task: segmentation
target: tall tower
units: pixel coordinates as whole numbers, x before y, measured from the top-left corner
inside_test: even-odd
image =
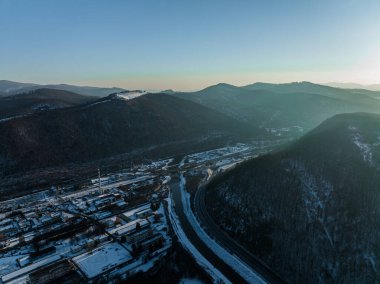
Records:
[[[100,168],[98,168],[98,188],[100,196],[102,193],[101,185],[100,174]]]

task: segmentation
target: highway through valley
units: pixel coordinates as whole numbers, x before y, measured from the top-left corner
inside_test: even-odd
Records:
[[[217,269],[227,278],[233,283],[247,283],[247,281],[243,278],[234,270],[221,259],[202,241],[194,230],[189,221],[184,211],[181,196],[181,192],[179,186],[179,178],[177,177],[170,182],[170,186],[175,207],[175,212],[187,237],[199,252]]]
[[[260,276],[254,283],[262,281],[269,283],[287,283],[281,277],[259,259],[253,255],[235,241],[216,224],[208,212],[205,201],[205,197],[207,186],[209,179],[204,185],[201,180],[193,200],[194,213],[200,226],[222,247],[230,254],[236,257],[247,267],[256,274]],[[189,165],[181,168],[177,168],[177,173],[172,172],[172,178],[170,185],[173,201],[175,205],[175,212],[181,224],[183,230],[189,240],[200,253],[217,269],[229,280],[233,283],[246,283],[248,278],[244,278],[235,270],[219,256],[214,253],[204,240],[202,240],[194,229],[189,220],[189,216],[185,213],[185,209],[182,201],[179,176],[180,172],[196,169],[200,169],[204,171],[208,169],[210,165],[210,159],[206,162],[202,162],[195,165]],[[258,151],[247,153],[248,154],[260,155],[268,151],[258,150]],[[215,166],[219,159],[220,161],[226,157],[220,157],[212,161]],[[211,174],[212,179],[215,174]],[[244,155],[243,159],[248,156]]]

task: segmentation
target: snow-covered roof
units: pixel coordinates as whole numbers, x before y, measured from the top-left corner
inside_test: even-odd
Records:
[[[144,205],[128,211],[123,213],[124,216],[128,218],[132,217],[133,216],[137,213],[145,210],[150,208],[150,204],[148,203]]]
[[[141,227],[147,226],[150,223],[145,219],[137,219],[135,220],[130,222],[122,226],[116,228],[110,231],[111,234],[116,234],[120,236],[128,233],[136,229],[136,224],[139,223]]]
[[[89,253],[85,253],[79,256],[72,258],[75,263],[88,278],[93,278],[105,272],[129,261],[133,258],[127,250],[118,243],[108,243],[103,246],[94,250]]]

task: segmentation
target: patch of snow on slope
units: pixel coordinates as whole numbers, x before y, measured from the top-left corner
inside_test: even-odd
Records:
[[[377,135],[376,142],[371,145],[378,147],[376,146],[380,146],[380,132],[378,132]]]
[[[86,109],[91,107],[95,105],[101,104],[111,101],[110,99],[107,99],[99,101],[86,105],[83,106],[82,109]]]
[[[367,253],[363,255],[364,259],[366,259],[370,264],[374,272],[377,272],[376,263],[376,258],[373,253]]]
[[[128,92],[123,92],[115,94],[117,95],[117,97],[127,100],[130,100],[141,96],[147,94],[147,92],[141,91],[132,91]]]
[[[372,166],[373,162],[373,158],[372,151],[370,144],[364,143],[363,138],[357,131],[357,128],[352,126],[350,126],[347,128],[351,131],[351,135],[353,143],[357,146],[362,155],[364,161],[369,162]]]
[[[334,247],[334,243],[330,233],[329,226],[330,224],[328,216],[326,212],[326,205],[329,200],[331,195],[333,191],[333,187],[330,182],[322,178],[318,178],[311,174],[301,162],[291,161],[292,168],[297,172],[297,175],[302,185],[303,202],[304,202],[307,217],[309,222],[317,221],[321,224],[327,239],[332,247]]]
[[[30,114],[21,114],[23,115],[18,115],[10,117],[5,117],[7,118],[0,119],[0,123],[1,123],[11,120],[27,116]]]

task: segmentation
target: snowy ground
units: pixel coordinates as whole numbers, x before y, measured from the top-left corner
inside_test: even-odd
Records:
[[[186,214],[191,224],[195,231],[198,235],[216,255],[220,257],[223,261],[229,265],[242,277],[249,283],[266,283],[263,279],[249,268],[246,264],[235,256],[231,254],[222,247],[207,234],[200,225],[194,215],[191,209],[190,202],[190,195],[185,189],[186,180],[181,174],[181,179],[180,187],[182,199],[183,206]]]
[[[227,278],[208,261],[193,245],[189,240],[183,230],[177,216],[175,215],[174,210],[172,206],[171,198],[168,198],[167,201],[168,202],[169,216],[174,230],[179,240],[183,246],[194,258],[198,264],[206,270],[213,279],[215,283],[221,282],[222,283],[231,283]]]

